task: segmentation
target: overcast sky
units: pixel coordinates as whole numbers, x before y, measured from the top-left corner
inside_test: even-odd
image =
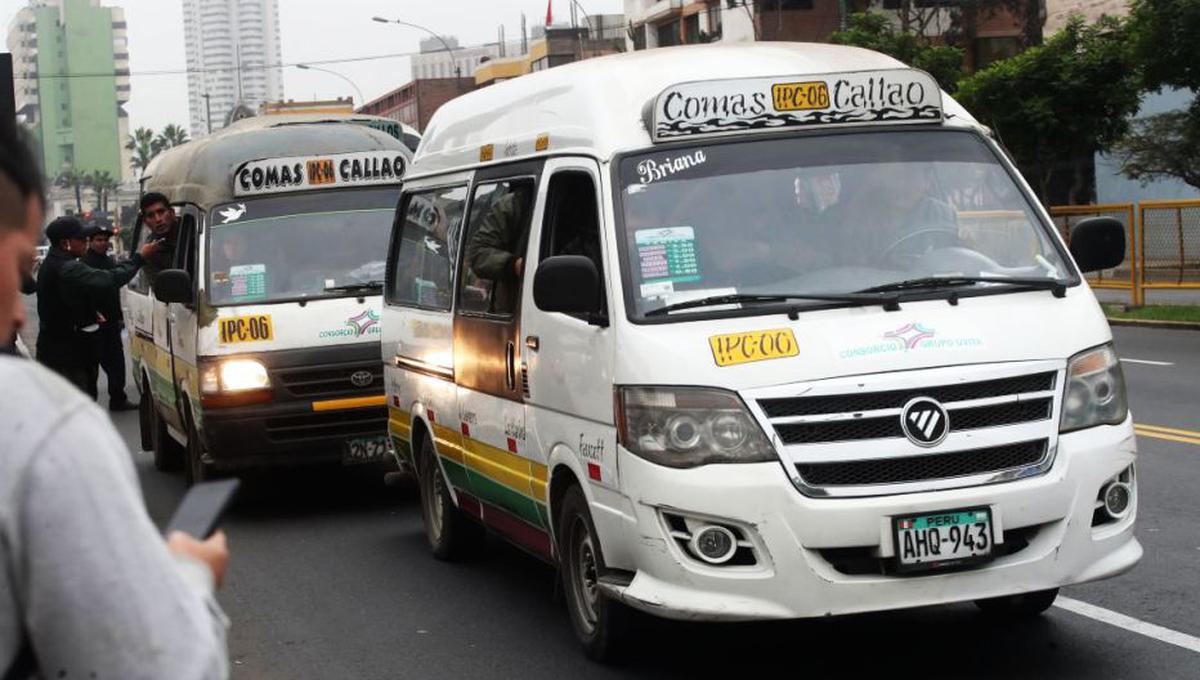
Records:
[[[523,11],[530,26],[544,22],[547,0],[279,0],[283,63],[291,63],[418,51],[419,40],[427,35],[414,29],[371,22],[371,17],[378,15],[417,23],[441,34],[457,36],[462,46],[495,41],[499,25],[504,24],[508,38],[519,36],[520,16]],[[186,74],[138,76],[138,72],[186,68],[181,0],[102,0],[103,5],[124,7],[127,16],[131,67],[131,100],[127,107],[132,127],[147,126],[156,129],[173,122],[188,128]],[[409,80],[411,75],[407,57],[326,66],[351,79],[369,100]],[[285,97],[294,99],[325,98],[353,95],[353,89],[339,78],[325,73],[284,68]],[[623,0],[577,0],[587,13],[621,13]],[[11,17],[29,0],[0,0],[0,28],[6,36]],[[570,0],[552,0],[556,23],[569,17]]]

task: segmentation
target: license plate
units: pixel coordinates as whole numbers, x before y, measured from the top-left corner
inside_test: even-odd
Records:
[[[389,444],[386,436],[355,438],[346,441],[343,457],[343,463],[350,464],[378,462],[384,460],[389,450]]]
[[[974,508],[892,518],[897,557],[900,571],[934,570],[991,560],[993,537],[990,510],[986,508]]]

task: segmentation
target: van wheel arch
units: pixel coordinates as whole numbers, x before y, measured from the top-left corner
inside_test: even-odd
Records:
[[[551,544],[556,560],[561,559],[559,554],[558,539],[560,532],[558,525],[562,501],[567,492],[571,487],[576,486],[583,488],[578,477],[570,467],[564,464],[559,464],[553,470],[550,476],[550,482],[548,492],[550,528],[551,532]]]

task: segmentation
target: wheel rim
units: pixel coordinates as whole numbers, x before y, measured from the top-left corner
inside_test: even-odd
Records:
[[[445,485],[436,461],[430,457],[426,466],[426,491],[423,501],[425,506],[429,535],[435,542],[441,537],[443,528],[444,514],[442,499],[445,493]]]
[[[592,537],[588,528],[582,518],[576,517],[572,526],[571,535],[570,566],[571,594],[575,604],[575,610],[579,613],[580,623],[589,635],[595,630],[598,620],[597,607],[599,601],[598,570],[598,563]]]

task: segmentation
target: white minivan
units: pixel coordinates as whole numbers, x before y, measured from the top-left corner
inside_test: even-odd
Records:
[[[772,43],[659,49],[595,59],[517,78],[455,99],[438,111],[425,132],[400,202],[388,261],[382,344],[393,441],[418,472],[427,537],[439,558],[462,554],[486,527],[559,567],[574,628],[589,655],[600,659],[618,651],[633,610],[695,621],[799,618],[974,600],[991,612],[1034,615],[1051,605],[1060,586],[1113,576],[1133,567],[1143,552],[1134,535],[1136,442],[1110,329],[1081,272],[1112,267],[1124,257],[1121,225],[1103,218],[1077,224],[1068,248],[998,142],[926,74],[875,52],[840,46]]]
[[[153,276],[143,269],[122,293],[135,381],[139,391],[142,447],[153,451],[157,469],[183,466],[189,481],[200,481],[215,471],[326,461],[350,463],[395,463],[388,445],[382,369],[379,364],[381,297],[389,229],[412,154],[400,138],[371,127],[394,122],[371,117],[343,116],[271,116],[241,120],[211,135],[164,152],[153,161],[142,178],[142,190],[166,195],[177,215],[172,267]],[[140,222],[134,237],[139,246],[154,235]]]

